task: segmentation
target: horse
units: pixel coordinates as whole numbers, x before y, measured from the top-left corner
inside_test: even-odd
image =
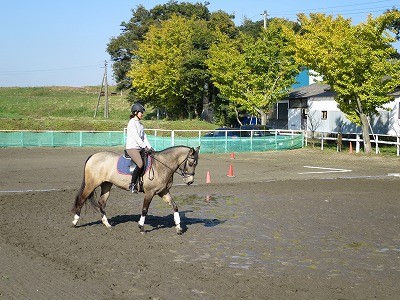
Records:
[[[151,201],[156,194],[172,207],[176,231],[178,235],[183,233],[177,204],[174,201],[170,193],[170,189],[173,183],[173,176],[176,172],[183,177],[184,182],[188,185],[192,184],[194,181],[195,170],[198,163],[199,151],[199,147],[195,148],[184,146],[174,146],[161,151],[155,152],[150,155],[151,163],[143,175],[142,182],[139,191],[144,193],[144,197],[141,215],[138,225],[141,233],[145,233],[144,226],[145,220]],[[106,215],[105,207],[110,194],[111,187],[114,185],[128,191],[131,179],[131,174],[121,174],[116,167],[121,154],[106,151],[96,153],[88,157],[85,163],[82,183],[80,188],[77,193],[72,211],[74,213],[73,226],[76,227],[79,219],[82,208],[87,199],[99,209],[102,215],[101,221],[107,228],[111,228]],[[95,189],[100,186],[101,188],[101,193],[96,204],[95,197]]]

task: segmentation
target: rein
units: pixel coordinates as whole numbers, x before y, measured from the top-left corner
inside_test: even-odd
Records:
[[[185,170],[180,168],[182,165],[182,164],[186,163],[189,158],[189,151],[185,159],[180,163],[178,165],[177,169],[175,170],[164,163],[158,159],[153,156],[155,155],[151,155],[151,156],[154,160],[158,162],[162,165],[174,172],[185,178],[190,177],[188,176],[193,176],[195,175],[194,171],[193,173],[189,173]],[[151,170],[153,167],[154,166],[151,166]],[[151,180],[155,178],[153,176],[153,178]],[[149,175],[150,177],[150,174]]]

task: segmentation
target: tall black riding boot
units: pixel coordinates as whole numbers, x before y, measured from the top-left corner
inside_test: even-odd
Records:
[[[141,169],[136,166],[132,173],[132,177],[131,182],[129,188],[130,189],[132,193],[137,193],[138,189],[137,188],[137,182],[139,174]]]

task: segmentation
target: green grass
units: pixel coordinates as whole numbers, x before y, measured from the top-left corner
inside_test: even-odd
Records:
[[[98,102],[98,96],[100,87],[92,86],[79,88],[69,87],[12,87],[0,88],[0,130],[78,130],[101,131],[120,131],[125,127],[129,119],[131,105],[126,99],[125,95],[120,93],[109,96],[109,119],[104,119],[104,108],[105,96],[101,97],[96,118],[94,116]],[[198,120],[171,121],[161,120],[146,120],[146,114],[143,123],[145,128],[164,129],[168,130],[189,129],[198,129],[210,130],[219,126]],[[110,92],[114,92],[114,87],[110,87]]]

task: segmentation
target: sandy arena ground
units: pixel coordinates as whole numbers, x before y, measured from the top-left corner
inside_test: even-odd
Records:
[[[77,229],[71,226],[73,216],[70,210],[82,178],[83,165],[88,155],[103,150],[98,148],[33,148],[29,149],[0,149],[0,221],[0,299],[277,299],[400,299],[400,233],[399,158],[323,152],[319,150],[299,150],[248,154],[236,153],[234,161],[229,154],[201,154],[194,186],[184,186],[179,175],[175,175],[175,185],[171,191],[180,209],[184,232],[181,236],[175,234],[172,210],[157,197],[152,202],[146,222],[147,234],[140,234],[137,226],[142,204],[142,194],[136,195],[114,188],[108,202],[107,214],[113,227],[110,231],[100,223],[100,214],[88,206],[83,211]],[[235,177],[226,177],[231,164]],[[211,176],[211,184],[206,184],[207,170]],[[120,147],[111,149],[120,153]]]

